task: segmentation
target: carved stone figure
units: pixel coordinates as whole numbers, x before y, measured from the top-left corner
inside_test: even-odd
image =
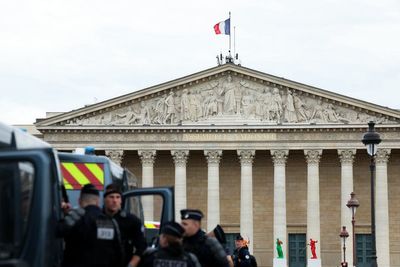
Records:
[[[251,116],[249,115],[254,115],[255,113],[254,97],[251,94],[250,90],[246,90],[244,93],[244,97],[243,95],[242,100],[243,113],[246,119],[247,118]]]
[[[222,84],[224,93],[224,113],[227,114],[233,114],[236,112],[236,108],[235,89],[233,82],[232,84],[232,79],[231,75],[229,75],[228,74],[227,81]]]
[[[141,105],[140,122],[142,124],[146,124],[146,125],[151,123],[151,109],[150,105],[146,104],[143,100],[140,104]]]
[[[219,100],[217,95],[214,91],[210,91],[209,93],[209,97],[206,98],[205,103],[205,110],[204,117],[213,116],[217,115],[218,113],[218,102]]]
[[[204,108],[202,104],[203,102],[203,97],[201,93],[201,91],[199,88],[196,95],[196,107],[197,119],[199,119],[203,117],[203,112]]]
[[[262,110],[263,115],[262,120],[269,121],[271,120],[271,111],[272,95],[269,88],[267,87],[266,87],[261,97],[260,98],[262,99],[263,103],[262,107],[263,111]]]
[[[339,122],[339,117],[334,108],[332,104],[330,103],[328,103],[324,111],[326,118],[328,122]]]
[[[278,88],[274,88],[271,102],[271,111],[272,115],[271,119],[276,121],[279,122],[281,121],[281,118],[283,110],[282,103],[282,99],[279,93],[279,89]]]
[[[189,120],[190,118],[190,102],[189,98],[188,91],[187,89],[184,89],[182,93],[180,101],[181,105],[181,116],[182,120]]]
[[[169,119],[169,123],[172,124],[175,122],[175,115],[176,113],[175,108],[175,104],[174,93],[171,91],[168,96],[165,100],[166,108],[166,114],[164,119],[164,123],[165,125],[168,121]]]
[[[155,115],[154,122],[158,124],[163,124],[165,120],[166,112],[166,106],[165,102],[167,95],[166,97],[166,93],[164,96],[160,97],[161,98],[157,100],[155,107]]]
[[[197,95],[193,93],[190,93],[189,96],[189,117],[191,121],[197,121],[198,119],[198,115],[197,111],[198,101]]]
[[[130,106],[127,111],[126,113],[120,114],[115,114],[114,119],[109,121],[109,123],[118,124],[134,124],[138,122],[140,122],[141,118],[140,114],[136,112],[135,111],[133,107],[134,106]]]
[[[294,105],[295,109],[297,113],[297,117],[298,121],[307,121],[308,119],[307,112],[307,108],[305,104],[301,99],[296,93],[293,93]]]
[[[289,90],[288,89],[287,94],[285,106],[285,120],[288,122],[297,122],[296,110],[295,109],[294,103],[294,99],[291,91]]]
[[[320,98],[315,105],[314,104],[313,111],[311,117],[311,119],[315,120],[315,122],[325,122],[327,121],[326,118],[324,111],[324,107],[322,105],[322,101]]]

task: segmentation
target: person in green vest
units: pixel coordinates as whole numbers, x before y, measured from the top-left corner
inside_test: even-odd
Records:
[[[280,259],[281,259],[285,258],[283,257],[283,253],[282,246],[283,242],[278,239],[277,239],[276,243],[276,247],[278,255],[279,260]]]

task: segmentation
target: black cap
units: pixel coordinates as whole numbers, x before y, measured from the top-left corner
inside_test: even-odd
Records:
[[[184,231],[184,229],[180,224],[173,221],[172,221],[163,225],[162,229],[161,230],[161,234],[164,234],[174,236],[180,238],[182,238]]]
[[[99,192],[97,188],[92,184],[86,184],[82,187],[81,192],[81,194],[90,194],[94,195],[99,196]]]
[[[239,241],[240,240],[244,240],[244,239],[240,234],[236,236],[235,240]]]
[[[117,193],[115,194],[120,194],[122,197],[122,192],[119,186],[120,185],[114,184],[111,184],[107,185],[105,190],[104,197],[104,199],[107,195]]]
[[[223,229],[220,225],[217,225],[213,230],[214,235],[217,240],[222,244],[226,244],[226,238],[225,233]]]
[[[183,220],[188,219],[192,219],[197,221],[201,221],[202,217],[203,217],[203,213],[199,210],[193,209],[184,209],[180,211],[181,215],[181,219]]]

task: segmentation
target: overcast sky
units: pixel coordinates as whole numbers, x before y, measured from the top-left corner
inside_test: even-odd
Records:
[[[45,117],[46,111],[68,111],[181,77],[216,66],[216,55],[228,51],[228,36],[214,35],[213,25],[228,18],[228,12],[232,11],[232,26],[236,26],[236,50],[239,54],[243,66],[391,108],[400,108],[400,0],[256,0],[238,1],[196,0],[119,1],[87,0],[2,0],[0,6],[0,121],[12,124],[33,123],[36,119]]]

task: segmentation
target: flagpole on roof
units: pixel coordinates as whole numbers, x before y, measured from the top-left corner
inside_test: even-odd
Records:
[[[229,57],[231,57],[231,13],[229,10],[229,23],[230,21],[229,26]]]

